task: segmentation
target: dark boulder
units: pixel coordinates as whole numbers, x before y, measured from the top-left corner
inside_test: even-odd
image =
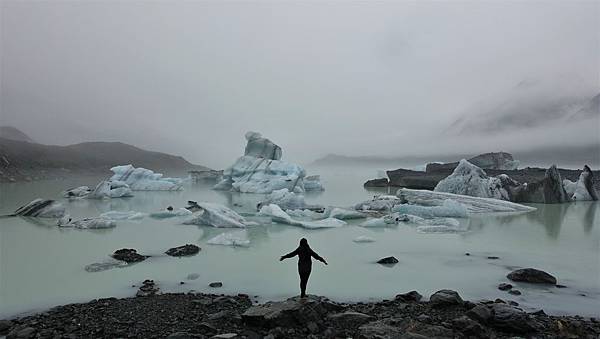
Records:
[[[496,328],[508,331],[520,333],[526,333],[534,330],[533,322],[529,315],[520,309],[506,304],[496,303],[490,306],[492,315],[490,322],[491,325]]]
[[[13,325],[12,321],[6,320],[0,320],[0,335],[3,335],[8,333],[10,329]]]
[[[387,178],[381,178],[377,179],[372,179],[365,182],[363,186],[366,187],[387,187],[389,182]]]
[[[507,278],[514,281],[533,283],[542,284],[549,284],[556,285],[557,281],[555,277],[548,273],[537,269],[531,268],[525,268],[513,271],[507,275]]]
[[[420,294],[416,291],[412,291],[405,293],[396,295],[395,299],[398,301],[405,302],[418,302],[422,299],[422,295]]]
[[[200,252],[200,247],[197,246],[192,244],[187,244],[182,246],[171,248],[165,252],[167,255],[172,256],[178,257],[185,256],[191,256],[196,254]]]
[[[154,295],[158,293],[160,289],[156,285],[153,280],[148,279],[144,281],[138,290],[136,294],[137,297],[145,297]]]
[[[463,304],[463,300],[456,291],[444,289],[436,292],[431,295],[429,303],[433,307],[443,307]]]
[[[149,257],[144,255],[138,254],[136,250],[134,249],[130,249],[124,248],[122,249],[116,250],[112,255],[113,259],[124,261],[128,263],[132,263],[144,261],[145,259]]]
[[[290,327],[303,326],[307,325],[309,322],[322,323],[328,313],[334,311],[340,311],[342,307],[324,298],[310,295],[307,299],[301,299],[297,297],[291,298],[281,302],[268,302],[264,304],[252,306],[245,311],[242,315],[243,321],[249,325],[267,328],[272,328],[280,326]]]
[[[466,313],[467,316],[483,324],[486,324],[492,316],[491,311],[488,307],[488,306],[481,304],[479,304],[472,308],[468,311]]]
[[[395,264],[399,262],[395,257],[391,256],[380,259],[380,260],[377,261],[377,263],[382,264],[390,265]]]
[[[209,284],[209,286],[215,288],[219,288],[223,286],[223,283],[221,282],[213,282]]]
[[[502,283],[498,285],[498,289],[504,291],[509,290],[513,288],[512,284],[506,283]]]

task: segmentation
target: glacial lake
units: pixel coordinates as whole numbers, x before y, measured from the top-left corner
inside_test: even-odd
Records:
[[[295,249],[300,238],[306,237],[313,249],[329,261],[328,267],[314,261],[308,293],[322,295],[338,301],[373,301],[393,298],[396,294],[416,290],[427,297],[438,289],[455,289],[467,300],[500,298],[517,301],[525,310],[542,309],[551,314],[578,314],[586,316],[600,316],[600,217],[598,202],[578,202],[559,205],[534,205],[538,210],[526,214],[506,215],[479,215],[459,221],[468,228],[468,232],[451,234],[419,233],[414,225],[403,224],[390,228],[362,228],[357,220],[339,228],[312,230],[266,222],[246,229],[251,244],[247,247],[232,247],[206,244],[209,238],[233,230],[181,224],[179,219],[156,220],[148,217],[134,221],[117,221],[117,228],[101,230],[58,229],[53,219],[0,218],[0,318],[44,310],[52,306],[104,297],[126,297],[134,295],[143,279],[155,279],[163,292],[245,293],[259,301],[280,300],[299,294],[296,259],[279,262],[279,256]],[[253,213],[262,195],[229,193],[211,190],[211,184],[186,184],[184,192],[135,192],[135,197],[109,200],[83,200],[69,201],[60,197],[61,190],[82,185],[94,186],[101,178],[75,178],[68,180],[0,184],[0,214],[7,214],[36,197],[61,199],[74,219],[97,216],[107,210],[149,212],[164,210],[167,206],[184,207],[188,200],[222,203],[242,213]],[[307,195],[307,202],[348,207],[382,192],[363,189],[363,181],[377,176],[374,169],[309,168],[309,174],[320,174],[326,191]],[[566,288],[539,286],[511,282],[523,295],[515,296],[497,289],[498,283],[509,282],[506,276],[513,268],[534,267],[555,275]],[[114,250],[124,247],[132,248],[152,257],[141,263],[99,272],[88,272],[83,268],[88,264],[105,261]],[[167,249],[188,243],[196,244],[203,249],[197,256],[175,259],[164,254]],[[374,264],[376,260],[391,255],[399,259],[399,263],[391,267]],[[374,238],[374,243],[355,243],[352,239],[362,235]],[[209,288],[208,283],[222,281],[223,288]],[[193,281],[186,278],[196,272],[199,277]]]

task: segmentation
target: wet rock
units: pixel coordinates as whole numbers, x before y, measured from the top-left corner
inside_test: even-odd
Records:
[[[473,319],[483,324],[487,323],[492,316],[491,310],[485,305],[480,304],[467,311],[466,315],[472,319]]]
[[[487,259],[494,260],[496,260],[500,258],[497,256],[487,256]]]
[[[363,186],[366,187],[387,187],[389,182],[387,178],[381,178],[377,179],[372,179],[365,182]]]
[[[556,278],[548,273],[537,269],[531,268],[525,268],[513,271],[507,275],[507,278],[514,281],[533,283],[546,284],[551,284],[555,285],[557,282]]]
[[[176,332],[171,334],[166,337],[168,339],[201,339],[205,338],[204,335],[199,334],[195,334],[187,332]]]
[[[154,295],[158,293],[159,289],[155,284],[153,280],[145,280],[142,284],[142,285],[138,290],[136,294],[137,297],[145,297]]]
[[[377,263],[382,264],[386,264],[390,265],[391,264],[395,264],[399,262],[395,257],[391,256],[380,259],[380,260],[377,261]]]
[[[373,317],[360,312],[346,311],[347,312],[332,314],[327,317],[332,323],[339,327],[348,328],[354,328],[359,326],[375,319]]]
[[[270,328],[281,326],[291,327],[306,324],[312,321],[318,323],[322,322],[323,318],[330,312],[339,310],[343,307],[331,302],[324,298],[315,296],[310,296],[303,300],[297,297],[288,299],[281,302],[270,302],[260,305],[250,306],[242,315],[243,321],[249,325]]]
[[[412,291],[405,293],[396,295],[395,299],[402,302],[418,302],[422,299],[422,295],[420,294],[416,291]]]
[[[513,290],[509,290],[508,293],[514,295],[519,295],[523,294],[518,290],[514,289]]]
[[[490,323],[493,327],[504,330],[520,333],[525,333],[533,331],[534,329],[531,319],[527,313],[515,307],[509,305],[497,303],[491,306],[492,317]]]
[[[122,249],[116,250],[112,255],[113,259],[124,261],[128,263],[132,263],[144,261],[145,259],[149,257],[144,255],[138,254],[136,250],[134,249],[130,249],[124,248]]]
[[[32,327],[18,327],[10,332],[6,337],[8,339],[18,339],[33,338],[35,335],[36,330]]]
[[[182,246],[171,248],[165,252],[167,255],[172,256],[178,257],[185,256],[191,256],[196,254],[200,252],[200,247],[197,246],[192,244],[187,244]]]
[[[223,286],[223,283],[221,282],[213,282],[209,284],[210,287],[215,288],[219,288]]]
[[[512,306],[519,306],[519,303],[511,300],[507,302],[509,303],[508,304]]]
[[[485,337],[486,330],[481,324],[477,322],[466,316],[462,316],[452,320],[453,327],[467,336],[473,336],[479,338]]]
[[[436,292],[430,297],[430,303],[432,307],[442,307],[456,305],[460,305],[464,302],[456,291],[444,289]]]
[[[504,291],[505,291],[509,290],[513,288],[513,285],[509,283],[502,283],[498,285],[498,289]]]
[[[13,325],[12,321],[6,320],[0,320],[0,335],[2,335],[8,333],[8,332]]]
[[[359,327],[358,332],[358,338],[362,339],[375,338],[401,338],[406,333],[395,324],[388,319],[383,320],[379,320],[367,323]]]

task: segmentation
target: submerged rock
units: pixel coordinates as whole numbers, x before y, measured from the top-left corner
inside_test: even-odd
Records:
[[[200,247],[197,246],[192,244],[187,244],[182,246],[171,248],[165,252],[167,255],[172,256],[178,257],[185,256],[191,256],[196,254],[200,252]]]
[[[507,283],[502,283],[498,285],[498,289],[504,291],[512,289],[514,287],[511,284]]]
[[[14,215],[30,217],[51,218],[60,218],[64,216],[66,212],[65,207],[60,203],[54,200],[42,199],[38,198],[23,206],[17,209],[14,213]]]
[[[531,268],[525,268],[523,269],[518,269],[513,271],[507,275],[507,278],[514,281],[523,282],[543,284],[549,284],[556,285],[557,281],[555,277],[548,273],[537,269]]]
[[[138,290],[136,294],[136,297],[146,297],[154,295],[158,293],[160,289],[156,285],[153,280],[147,280],[143,281],[142,285]]]
[[[138,254],[136,250],[134,249],[130,249],[125,248],[117,250],[111,255],[112,258],[130,263],[140,262],[145,260],[145,259],[149,257],[144,255]]]

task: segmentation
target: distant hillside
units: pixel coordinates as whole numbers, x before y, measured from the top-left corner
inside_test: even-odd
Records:
[[[206,169],[206,167],[192,164],[182,157],[158,152],[147,151],[130,145],[118,142],[88,142],[65,146],[55,146],[0,138],[0,182],[30,180],[49,178],[65,177],[74,173],[81,174],[110,174],[109,169],[116,165],[131,164],[137,167],[141,167],[164,172],[175,172]]]
[[[35,141],[33,140],[27,135],[23,132],[14,127],[10,126],[0,126],[0,138],[8,139],[12,140],[30,142],[30,143],[34,143]]]

